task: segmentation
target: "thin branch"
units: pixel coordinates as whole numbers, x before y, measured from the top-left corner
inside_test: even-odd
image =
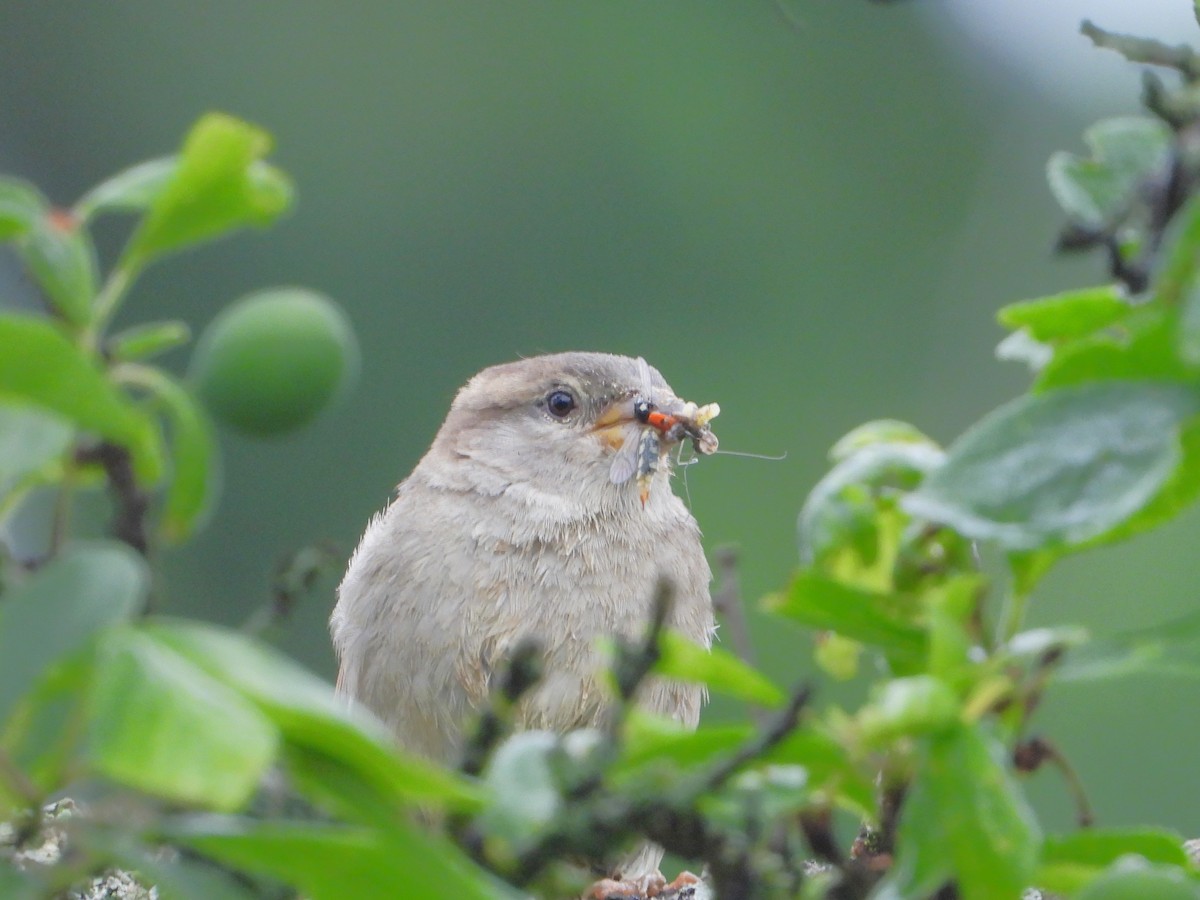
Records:
[[[512,713],[519,701],[542,677],[544,649],[540,641],[527,637],[514,648],[497,689],[491,693],[488,704],[477,719],[473,730],[466,741],[458,769],[465,774],[473,776],[479,775],[495,747],[512,729]]]
[[[1012,754],[1014,767],[1021,772],[1031,773],[1047,762],[1055,766],[1063,777],[1075,804],[1077,822],[1080,828],[1090,827],[1094,822],[1095,816],[1081,779],[1066,758],[1054,744],[1043,738],[1035,736],[1017,745]]]
[[[77,460],[82,463],[95,462],[100,464],[106,473],[109,489],[115,508],[114,515],[110,529],[114,537],[126,543],[145,557],[149,552],[149,538],[146,523],[150,502],[149,496],[137,484],[128,450],[116,444],[105,441],[90,448],[82,449],[77,453]]]
[[[786,707],[778,713],[774,720],[734,753],[714,766],[703,779],[703,788],[696,792],[696,796],[714,790],[722,785],[736,772],[749,763],[766,755],[797,727],[801,713],[811,698],[812,690],[808,685],[802,685],[793,692]]]
[[[1200,57],[1187,45],[1171,46],[1156,40],[1108,31],[1097,26],[1089,20],[1084,20],[1080,28],[1081,32],[1097,46],[1117,52],[1132,62],[1171,68],[1180,72],[1190,83],[1200,78]]]

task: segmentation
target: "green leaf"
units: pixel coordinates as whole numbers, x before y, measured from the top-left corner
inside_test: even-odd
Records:
[[[0,895],[8,900],[42,900],[47,894],[47,886],[36,880],[30,875],[3,861],[0,865]]]
[[[1169,308],[1180,307],[1190,303],[1188,295],[1194,291],[1200,259],[1200,197],[1192,196],[1175,216],[1172,228],[1174,236],[1164,254],[1165,258],[1154,284],[1155,298],[1159,305]]]
[[[1170,128],[1159,119],[1147,116],[1122,116],[1100,120],[1092,124],[1084,133],[1084,139],[1095,158],[1102,161],[1111,169],[1120,174],[1132,184],[1139,180],[1155,173],[1168,162],[1172,146],[1172,134]]]
[[[1193,418],[1182,424],[1179,437],[1181,459],[1173,472],[1155,497],[1137,513],[1120,525],[1088,543],[1088,547],[1115,542],[1148,530],[1177,516],[1200,496],[1200,418]]]
[[[903,619],[896,611],[900,603],[896,596],[869,592],[845,586],[812,573],[801,572],[795,579],[785,595],[771,599],[766,608],[813,628],[833,630],[842,635],[883,649],[894,659],[910,665],[921,663],[927,651],[927,637],[924,630]]]
[[[930,446],[936,446],[933,441],[909,423],[892,419],[881,419],[868,422],[853,429],[837,441],[830,450],[828,456],[831,462],[838,463],[846,460],[865,447],[881,444],[914,444]]]
[[[1057,653],[1085,645],[1090,638],[1087,630],[1078,626],[1057,626],[1031,629],[1015,634],[1004,646],[1005,655],[1016,660],[1031,661],[1041,657],[1048,653]]]
[[[106,351],[112,359],[120,361],[135,361],[152,357],[187,343],[192,335],[188,324],[177,319],[134,326],[111,337],[106,341]]]
[[[730,652],[715,646],[710,649],[701,647],[676,632],[668,630],[661,637],[660,649],[661,655],[654,668],[658,674],[680,680],[704,683],[713,691],[765,706],[774,707],[782,705],[786,699],[785,694],[765,676]]]
[[[920,675],[904,678],[894,678],[884,682],[876,689],[870,703],[859,712],[858,720],[864,740],[871,746],[882,747],[902,736],[913,736],[945,732],[958,723],[960,714],[959,698],[945,682],[931,675]]]
[[[43,469],[60,458],[69,446],[73,433],[71,427],[61,417],[34,407],[0,402],[0,497],[4,496],[26,477]]]
[[[1065,836],[1050,836],[1046,839],[1035,881],[1041,888],[1063,893],[1073,893],[1093,879],[1099,872],[1126,856],[1138,855],[1148,862],[1179,866],[1188,866],[1188,858],[1182,847],[1183,839],[1173,832],[1145,829],[1126,831],[1104,831],[1092,829],[1079,831]]]
[[[1189,365],[1194,367],[1200,365],[1200,279],[1193,278],[1184,288],[1178,323],[1177,342],[1177,350],[1181,359]]]
[[[483,774],[484,781],[489,790],[490,801],[481,814],[480,820],[486,832],[502,843],[510,854],[532,844],[558,816],[564,803],[555,757],[562,753],[560,735],[545,731],[523,731],[514,734],[502,743],[492,755]]]
[[[1134,856],[1118,861],[1107,871],[1075,895],[1076,900],[1200,900],[1200,886],[1193,872],[1181,867],[1149,865]]]
[[[972,539],[993,541],[1010,550],[1029,550],[1058,545],[1077,545],[1117,527],[1146,506],[1169,480],[1181,459],[1179,422],[1197,411],[1200,400],[1194,392],[1179,386],[1149,382],[1106,382],[1019,398],[982,419],[951,447],[945,465],[930,474],[918,490],[904,499],[904,506],[912,515],[945,524]]]
[[[312,900],[342,900],[357,897],[402,897],[416,900],[516,898],[516,893],[492,879],[469,862],[457,849],[413,826],[397,820],[393,834],[352,827],[310,823],[271,822],[221,817],[190,817],[167,829],[164,836],[238,869],[280,880],[295,887]]]
[[[1066,213],[1082,226],[1100,229],[1113,224],[1130,206],[1136,188],[1144,180],[1158,173],[1167,164],[1171,150],[1171,134],[1169,128],[1159,120],[1146,117],[1120,117],[1098,121],[1085,132],[1084,138],[1092,152],[1092,159],[1083,159],[1062,151],[1053,155],[1048,163],[1047,175],[1051,191]]]
[[[1013,330],[1025,328],[1033,339],[1044,342],[1082,337],[1121,320],[1134,309],[1115,284],[1070,291],[1006,306],[998,312],[998,320],[1005,327]]]
[[[947,734],[929,738],[901,813],[895,868],[888,879],[904,897],[926,896],[950,878],[955,879],[960,896],[981,900],[1013,900],[1030,884],[1042,841],[1033,815],[1005,764],[1003,746],[973,727],[961,725]]]
[[[1115,173],[1101,163],[1059,150],[1051,156],[1047,164],[1046,175],[1051,192],[1063,210],[1071,219],[1088,228],[1103,229],[1126,210],[1129,197],[1128,187]]]
[[[418,802],[466,810],[477,808],[482,797],[478,789],[463,778],[433,762],[403,753],[394,747],[394,738],[377,721],[353,712],[344,699],[335,696],[331,687],[273,650],[239,634],[192,622],[160,621],[146,625],[148,633],[253,702],[273,721],[289,744],[311,750],[352,769],[373,785],[373,790],[392,802]]]
[[[827,799],[863,818],[873,818],[876,814],[876,790],[874,780],[877,769],[874,765],[858,766],[842,743],[826,734],[807,726],[793,731],[763,756],[761,761],[789,765],[802,765],[808,773],[810,789],[815,792],[818,788],[825,793]]]
[[[164,853],[161,846],[143,846],[133,843],[131,834],[118,832],[112,840],[102,844],[79,830],[72,832],[73,846],[83,843],[98,856],[127,871],[135,872],[141,884],[153,885],[155,892],[149,895],[129,894],[130,900],[155,900],[159,897],[175,900],[263,900],[265,891],[249,883],[244,875],[223,869],[206,860],[176,852]],[[126,894],[99,895],[116,898]]]
[[[802,811],[812,806],[812,790],[808,780],[808,772],[801,766],[766,766],[736,774],[720,792],[703,795],[697,803],[707,822],[730,833],[752,834],[766,822],[780,822],[789,819],[794,820]]]
[[[632,708],[625,722],[620,759],[608,769],[609,777],[619,779],[645,766],[667,766],[673,773],[707,763],[738,748],[753,736],[752,727],[745,725],[709,725],[693,730],[673,719]]]
[[[275,756],[280,736],[273,725],[254,705],[146,631],[127,628],[108,632],[101,644],[88,723],[88,759],[94,770],[116,781],[165,798],[219,810],[235,810],[247,802]]]
[[[0,240],[9,240],[28,233],[47,208],[48,204],[39,192],[27,183],[16,179],[0,177]]]
[[[1051,345],[1035,341],[1026,330],[1022,329],[1010,333],[995,347],[994,354],[997,360],[1004,362],[1014,362],[1024,364],[1035,374],[1039,372],[1053,359],[1055,351]]]
[[[1088,682],[1132,675],[1152,675],[1195,678],[1200,676],[1200,613],[1192,613],[1159,625],[1135,630],[1107,638],[1097,639],[1071,650],[1055,677],[1057,683]]]
[[[290,205],[293,191],[287,177],[275,169],[255,164],[270,150],[270,136],[258,128],[223,114],[209,113],[198,121],[184,142],[177,167],[167,184],[148,192],[155,195],[142,222],[126,250],[122,265],[137,269],[156,256],[216,237],[223,233],[244,226],[266,226]]]
[[[812,490],[801,511],[798,522],[798,538],[802,563],[809,564],[820,559],[827,553],[856,540],[874,527],[877,508],[870,493],[877,488],[909,490],[915,487],[925,475],[941,463],[944,455],[940,449],[930,444],[907,441],[899,443],[869,444],[852,453],[836,465]],[[835,446],[845,448],[846,437]]]
[[[1148,380],[1192,381],[1196,375],[1176,354],[1176,334],[1174,318],[1162,310],[1141,308],[1126,318],[1120,328],[1120,333],[1097,333],[1060,347],[1038,377],[1034,390],[1038,393],[1098,381],[1125,381]]]
[[[149,208],[158,198],[174,176],[178,166],[178,157],[172,156],[145,161],[126,169],[94,187],[77,202],[74,208],[75,215],[85,221],[94,218],[97,214],[111,212],[140,212]]]
[[[102,543],[73,545],[23,583],[5,593],[0,606],[0,727],[5,723],[19,700],[56,661],[82,647],[95,633],[109,625],[130,618],[144,603],[149,579],[143,560],[122,544]]]
[[[162,524],[163,536],[168,543],[180,543],[203,525],[219,491],[220,479],[216,467],[218,452],[213,426],[199,404],[185,387],[160,369],[133,364],[122,367],[118,373],[128,380],[151,391],[170,424],[172,473],[166,496]]]
[[[5,350],[0,356],[0,397],[20,399],[60,414],[82,428],[96,433],[128,448],[133,457],[135,469],[143,482],[150,483],[158,479],[162,469],[161,440],[155,423],[109,382],[98,365],[45,320],[25,316],[3,315],[0,319],[0,344]]]
[[[33,221],[30,228],[18,240],[18,247],[23,259],[55,310],[71,323],[81,326],[89,322],[96,293],[96,255],[89,235],[71,213],[50,209]]]
[[[74,212],[80,219],[89,220],[103,213],[133,213],[142,212],[152,207],[173,179],[179,166],[179,156],[169,156],[146,161],[129,168],[98,185],[81,198],[74,208]],[[246,168],[246,176],[254,194],[271,195],[282,190],[291,191],[283,176],[274,166],[257,159]]]

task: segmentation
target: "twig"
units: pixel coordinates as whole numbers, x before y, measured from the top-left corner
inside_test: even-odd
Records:
[[[483,710],[465,744],[458,769],[465,775],[475,776],[481,773],[488,758],[503,737],[511,731],[513,710],[523,695],[536,684],[542,675],[543,661],[543,648],[540,642],[532,638],[526,638],[514,648],[497,689],[491,693],[487,707]]]
[[[99,463],[106,473],[110,493],[115,506],[114,515],[110,529],[114,537],[126,543],[145,557],[149,552],[149,540],[146,525],[146,517],[149,507],[149,497],[137,484],[128,450],[116,444],[106,441],[89,448],[81,449],[76,455],[79,463]]]
[[[715,549],[714,556],[721,586],[712,596],[714,609],[720,618],[736,655],[750,666],[756,666],[756,657],[745,614],[740,584],[738,551],[734,547],[726,546]],[[752,704],[749,709],[754,722],[762,727],[769,718],[768,710]]]
[[[778,713],[774,720],[734,753],[714,766],[702,780],[702,789],[695,792],[695,796],[717,789],[746,764],[762,757],[777,745],[795,729],[799,721],[800,714],[811,698],[812,690],[808,685],[801,685],[793,693],[786,707]]]
[[[303,595],[311,591],[320,577],[339,568],[343,556],[333,542],[320,542],[304,546],[287,554],[279,560],[272,575],[270,599],[251,614],[242,627],[248,634],[259,635],[278,626],[289,618]]]
[[[1117,52],[1132,62],[1165,67],[1177,70],[1190,82],[1200,79],[1200,59],[1192,49],[1186,45],[1171,46],[1156,40],[1108,31],[1097,26],[1089,20],[1083,20],[1080,31],[1097,46]]]
[[[728,632],[733,649],[742,660],[751,665],[755,665],[755,654],[748,628],[741,593],[739,571],[739,560],[736,548],[729,546],[716,548],[714,555],[720,581],[720,589],[714,593],[712,598],[715,611],[720,615]]]
[[[649,624],[640,645],[632,648],[627,645],[620,646],[613,667],[613,675],[616,681],[621,712],[631,701],[638,688],[661,657],[660,638],[672,605],[674,590],[670,583],[664,579],[658,582],[653,599]]]
[[[1012,755],[1014,767],[1019,771],[1029,773],[1036,771],[1042,764],[1048,762],[1055,766],[1063,777],[1075,804],[1078,827],[1085,828],[1089,827],[1094,823],[1095,817],[1081,779],[1066,758],[1056,746],[1046,739],[1036,736],[1028,739],[1015,747]]]

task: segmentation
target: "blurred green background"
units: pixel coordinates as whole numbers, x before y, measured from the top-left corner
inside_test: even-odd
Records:
[[[723,405],[717,428],[723,448],[788,456],[778,463],[715,456],[686,471],[692,506],[710,545],[739,544],[748,602],[784,584],[795,562],[794,516],[825,467],[824,451],[850,427],[877,416],[906,418],[944,442],[1026,385],[1024,372],[990,355],[1001,334],[992,315],[1002,303],[1101,280],[1098,260],[1053,260],[1050,250],[1059,219],[1041,174],[1054,149],[1080,149],[1079,132],[1096,117],[1135,111],[1139,73],[1077,36],[1078,18],[1182,41],[1197,38],[1188,0],[1135,4],[919,0],[886,6],[848,0],[706,2],[403,2],[248,4],[240,2],[80,4],[51,1],[0,8],[0,170],[29,178],[65,205],[96,181],[131,162],[172,151],[197,115],[218,108],[263,125],[277,136],[276,161],[296,178],[301,202],[281,225],[173,259],[148,272],[123,312],[122,322],[181,316],[201,328],[231,299],[267,284],[300,283],[325,291],[345,305],[364,346],[360,387],[308,431],[267,444],[225,434],[224,500],[205,533],[166,561],[174,610],[238,624],[264,601],[270,569],[285,550],[328,537],[348,554],[366,521],[425,450],[457,386],[483,366],[542,351],[591,348],[648,357],[684,397]],[[1195,684],[1144,680],[1053,691],[1037,722],[1075,762],[1105,825],[1157,822],[1200,835]],[[1101,634],[1165,619],[1196,607],[1198,514],[1157,533],[1067,562],[1038,592],[1037,622],[1082,622]],[[289,622],[281,640],[288,651],[332,677],[325,621],[332,602],[332,579]],[[809,639],[757,616],[753,625],[766,668],[787,684],[809,667]],[[1047,771],[1029,785],[1052,828],[1071,822],[1063,783]],[[0,258],[0,289],[6,303],[35,302],[9,254]],[[123,235],[119,226],[99,236],[110,257]]]

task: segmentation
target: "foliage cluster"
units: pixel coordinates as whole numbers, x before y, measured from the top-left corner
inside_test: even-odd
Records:
[[[988,414],[945,450],[904,422],[871,422],[841,439],[799,516],[800,568],[791,584],[765,602],[771,613],[816,633],[816,659],[831,679],[871,672],[870,695],[856,708],[814,707],[808,687],[786,692],[726,649],[704,653],[655,624],[641,644],[612,647],[615,713],[607,729],[566,734],[510,733],[508,712],[537,676],[537,647],[523,647],[455,770],[398,753],[379,725],[338,705],[330,688],[248,635],[147,613],[156,547],[188,538],[213,502],[215,445],[209,415],[272,431],[307,421],[349,370],[352,341],[338,315],[315,314],[316,341],[285,337],[320,383],[299,395],[267,390],[247,405],[238,401],[264,384],[263,348],[285,330],[257,301],[200,342],[189,384],[146,361],[187,338],[185,326],[169,321],[109,335],[112,316],[141,269],[162,255],[246,225],[268,223],[289,204],[288,180],[266,162],[263,133],[222,115],[202,118],[176,157],[140,165],[98,186],[68,211],[54,209],[28,184],[0,180],[0,238],[12,242],[47,300],[44,316],[0,314],[0,515],[9,516],[37,492],[57,491],[56,528],[41,558],[3,558],[0,604],[0,821],[0,896],[50,897],[113,867],[134,871],[168,897],[438,897],[561,896],[580,887],[575,858],[607,859],[640,835],[707,865],[718,896],[1017,898],[1030,885],[1081,898],[1151,896],[1200,898],[1200,879],[1177,834],[1156,830],[1045,835],[1023,797],[1018,776],[1047,763],[1071,772],[1052,742],[1030,728],[1047,685],[1148,671],[1195,673],[1200,616],[1100,642],[1072,626],[1026,629],[1024,615],[1043,576],[1060,558],[1155,527],[1175,516],[1200,494],[1200,72],[1191,52],[1086,28],[1093,39],[1137,61],[1174,69],[1178,87],[1147,76],[1147,116],[1101,121],[1084,135],[1090,154],[1051,157],[1049,185],[1067,214],[1063,250],[1103,249],[1111,282],[1005,307],[1002,356],[1027,362],[1034,374],[1031,392]],[[627,703],[648,672],[695,680],[775,713],[762,725],[706,725],[691,733]],[[77,492],[105,488],[113,495],[115,541],[69,541],[66,514]],[[140,217],[124,250],[102,283],[87,230],[94,217],[116,211]],[[68,850],[40,865],[27,853],[54,831]],[[853,848],[842,847],[833,825],[846,814],[865,825]],[[76,812],[48,817],[47,804],[66,795]],[[1091,817],[1080,793],[1080,826]]]

